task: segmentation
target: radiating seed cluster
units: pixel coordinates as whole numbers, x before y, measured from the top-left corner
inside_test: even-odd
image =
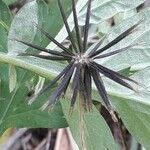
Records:
[[[25,55],[37,57],[44,59],[46,59],[58,61],[62,60],[68,62],[68,64],[57,77],[53,79],[47,87],[42,90],[44,91],[48,89],[58,81],[60,80],[60,82],[56,89],[51,96],[48,102],[44,105],[43,109],[44,108],[57,102],[61,96],[65,94],[67,89],[70,84],[71,78],[72,80],[71,87],[72,91],[71,98],[70,97],[71,103],[71,107],[73,107],[76,101],[78,93],[82,94],[85,109],[91,109],[92,105],[92,99],[91,95],[92,91],[92,81],[94,82],[101,97],[105,105],[108,110],[112,110],[112,107],[106,91],[102,80],[101,75],[103,75],[129,89],[134,90],[132,86],[124,80],[136,83],[137,85],[137,82],[114,71],[105,67],[100,64],[96,63],[95,60],[110,56],[115,55],[130,48],[134,46],[134,44],[120,49],[118,49],[112,52],[108,52],[104,54],[102,53],[110,48],[119,42],[127,36],[132,33],[132,32],[140,23],[140,21],[121,34],[113,40],[106,45],[101,48],[99,48],[104,41],[105,37],[101,38],[99,41],[89,53],[84,54],[88,49],[88,34],[90,21],[91,7],[92,0],[88,0],[86,18],[83,36],[83,41],[79,28],[76,10],[75,6],[75,2],[76,1],[72,0],[72,6],[74,21],[76,38],[76,42],[69,27],[65,13],[62,5],[60,0],[57,0],[61,15],[68,33],[68,37],[71,43],[72,51],[68,48],[67,48],[57,41],[48,33],[38,26],[37,27],[42,33],[44,35],[51,41],[57,45],[58,47],[62,49],[62,53],[54,50],[46,49],[36,45],[26,42],[18,40],[17,41],[36,49],[42,52],[45,52],[51,54],[50,56],[30,54],[29,53],[23,54]]]

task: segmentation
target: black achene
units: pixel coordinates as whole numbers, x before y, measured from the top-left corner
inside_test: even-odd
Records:
[[[88,45],[87,41],[88,37],[89,25],[90,21],[91,7],[92,0],[88,0],[86,18],[83,36],[83,41],[81,35],[79,28],[76,10],[75,5],[75,0],[72,0],[72,6],[74,21],[76,37],[76,41],[74,40],[74,36],[71,31],[69,27],[65,13],[60,0],[57,0],[60,10],[66,29],[68,33],[68,37],[71,43],[72,51],[68,48],[64,47],[62,44],[57,41],[50,35],[41,28],[36,25],[39,30],[51,41],[64,51],[60,52],[54,50],[46,49],[36,45],[22,41],[18,40],[17,41],[36,49],[42,52],[46,52],[52,55],[48,56],[31,54],[23,54],[25,55],[38,57],[44,59],[54,60],[57,61],[61,60],[66,61],[69,63],[58,76],[51,81],[49,85],[42,90],[42,92],[48,89],[59,80],[61,80],[60,84],[58,85],[56,89],[51,96],[49,101],[43,106],[43,109],[52,104],[56,103],[60,96],[62,96],[66,91],[70,83],[71,79],[72,79],[71,87],[72,91],[71,100],[71,107],[73,107],[77,99],[78,93],[82,94],[83,100],[83,105],[86,109],[90,110],[92,106],[92,99],[91,95],[92,91],[92,78],[102,99],[106,107],[109,111],[113,110],[102,80],[101,78],[101,74],[114,81],[129,89],[134,90],[132,86],[124,80],[136,83],[137,85],[137,82],[116,72],[101,65],[93,60],[111,56],[126,50],[134,46],[134,44],[120,49],[115,50],[115,51],[102,54],[101,53],[107,50],[119,42],[124,38],[130,34],[131,34],[134,29],[139,25],[141,21],[140,21],[121,34],[113,40],[106,45],[99,49],[105,38],[104,36],[95,46],[91,51],[87,53]]]

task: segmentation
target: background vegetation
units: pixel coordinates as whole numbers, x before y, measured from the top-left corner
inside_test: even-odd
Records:
[[[20,53],[25,52],[39,53],[35,50],[11,39],[18,39],[38,44],[51,49],[55,49],[56,45],[48,41],[36,28],[33,24],[36,23],[47,31],[61,43],[68,44],[66,33],[56,0],[43,1],[43,0],[24,1],[8,0],[0,0],[0,134],[2,135],[6,129],[14,127],[17,128],[40,128],[64,128],[69,126],[75,140],[80,148],[82,144],[80,139],[81,133],[79,129],[79,113],[77,105],[71,117],[68,115],[69,109],[68,101],[62,99],[54,108],[51,112],[41,111],[40,107],[46,102],[54,88],[38,97],[35,96],[45,84],[52,79],[64,68],[65,64],[59,62],[51,61],[33,57],[23,56],[16,56]],[[144,19],[137,31],[127,37],[118,44],[114,46],[112,50],[119,47],[123,47],[132,43],[140,43],[136,47],[109,58],[97,62],[107,67],[119,72],[136,80],[140,85],[137,87],[138,93],[136,93],[118,85],[103,77],[106,88],[116,109],[122,122],[122,127],[126,140],[129,149],[137,150],[139,146],[138,142],[148,150],[150,149],[150,145],[149,141],[150,137],[150,94],[149,90],[150,84],[150,40],[150,11],[149,7],[141,10],[139,6],[145,2],[144,0],[138,0],[134,1],[128,0],[93,0],[89,41],[92,44],[97,42],[103,35],[107,34],[107,39],[103,42],[106,44],[134,24],[139,19],[144,18]],[[101,106],[101,99],[93,85],[93,101],[95,106],[91,112],[86,112],[84,121],[85,127],[85,143],[88,150],[108,149],[113,150],[119,149],[117,144],[122,145],[120,132],[109,116],[107,110]],[[76,8],[77,8],[79,23],[82,30],[84,27],[87,0],[78,0]],[[74,28],[73,19],[71,14],[71,0],[64,0],[63,3],[68,19],[71,30]],[[36,100],[31,104],[32,99]],[[56,131],[52,132],[56,135]]]

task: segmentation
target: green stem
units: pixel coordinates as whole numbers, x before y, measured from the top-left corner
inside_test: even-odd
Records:
[[[58,74],[53,71],[55,70],[50,68],[51,66],[51,64],[49,68],[46,68],[43,64],[42,68],[38,60],[36,63],[37,58],[21,57],[16,56],[16,57],[3,53],[0,53],[0,63],[5,63],[13,65],[19,67],[29,70],[36,73],[37,74],[38,74],[43,77],[47,78],[51,78],[53,75],[53,77],[57,75]],[[60,65],[56,65],[56,67],[57,68],[59,68],[57,67],[61,65],[59,64]],[[55,68],[55,67],[52,67],[54,68]],[[42,64],[42,61],[41,62]]]
[[[84,91],[83,87],[82,82],[83,84],[84,74],[84,69],[81,69],[81,74],[79,84],[79,90],[80,88],[79,95],[79,112],[80,120],[79,124],[80,130],[80,134],[81,142],[82,150],[87,150],[85,138],[85,128],[84,115],[85,111],[84,102],[84,94],[83,89]]]
[[[80,130],[80,134],[81,142],[82,150],[87,150],[86,146],[85,137],[85,133],[84,118],[84,110],[85,112],[83,105],[83,97],[84,99],[83,94],[82,92],[79,92],[79,106],[80,110],[79,111],[80,119],[79,126]]]

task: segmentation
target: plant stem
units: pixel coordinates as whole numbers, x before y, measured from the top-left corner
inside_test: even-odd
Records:
[[[128,150],[127,147],[126,141],[125,138],[123,128],[122,130],[121,120],[116,112],[115,114],[118,121],[116,123],[117,127],[118,127],[121,138],[122,144],[122,150]]]
[[[85,138],[84,127],[84,113],[83,100],[83,96],[82,92],[79,92],[79,105],[80,111],[79,109],[80,121],[79,125],[80,127],[80,132],[81,144],[82,150],[87,150],[85,142]]]
[[[33,58],[24,57],[24,56],[22,57],[9,55],[5,53],[0,53],[0,63],[4,63],[9,64],[29,70],[38,74],[43,77],[50,79],[52,78],[50,77],[55,77],[59,72],[57,73],[49,67],[50,68],[46,67],[43,67],[48,65],[45,65],[49,62],[43,61],[41,62],[44,63],[39,66],[40,62],[39,64],[39,59],[35,58],[31,57]],[[60,63],[53,62],[53,68],[58,68],[58,66],[60,66],[61,72],[63,67],[61,67]],[[51,62],[50,60],[49,63]]]
[[[80,130],[81,144],[82,150],[87,150],[85,142],[85,131],[84,133],[85,129],[84,122],[84,115],[85,111],[84,107],[85,109],[84,104],[84,96],[83,89],[84,91],[83,86],[82,82],[83,82],[84,71],[82,68],[81,73],[79,84],[79,90],[80,88],[79,95],[79,110],[80,120],[79,127],[80,125]]]

